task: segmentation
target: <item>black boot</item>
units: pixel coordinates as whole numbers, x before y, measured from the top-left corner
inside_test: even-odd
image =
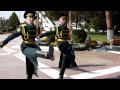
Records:
[[[35,69],[34,74],[37,78],[38,76],[37,71]]]
[[[28,75],[27,78],[28,79],[32,79],[32,75]]]
[[[38,51],[36,52],[38,57],[47,58],[48,60],[48,53],[43,51]]]
[[[59,79],[63,79],[63,75],[59,75]]]
[[[47,55],[47,59],[52,60],[50,61],[54,61],[55,60],[54,55],[52,55],[48,53]]]

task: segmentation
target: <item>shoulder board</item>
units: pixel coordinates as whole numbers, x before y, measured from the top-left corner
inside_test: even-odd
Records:
[[[18,28],[17,31],[20,32],[22,31],[22,27],[26,26],[26,23],[21,23]]]
[[[28,25],[24,22],[20,24],[20,26],[24,26]]]
[[[23,27],[23,26],[27,26],[26,25],[24,22],[23,24],[19,25]]]

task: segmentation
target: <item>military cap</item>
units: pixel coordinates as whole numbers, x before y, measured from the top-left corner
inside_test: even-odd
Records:
[[[35,19],[36,17],[36,11],[25,11],[24,16],[25,19],[27,16],[34,16]]]
[[[62,12],[59,16],[59,18],[65,18],[66,19],[67,18],[67,14],[63,13]]]

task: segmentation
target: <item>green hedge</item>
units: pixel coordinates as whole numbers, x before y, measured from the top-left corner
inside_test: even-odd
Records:
[[[73,43],[78,43],[78,42],[82,43],[85,42],[85,41],[87,37],[87,33],[83,30],[73,30],[72,33],[72,39]]]

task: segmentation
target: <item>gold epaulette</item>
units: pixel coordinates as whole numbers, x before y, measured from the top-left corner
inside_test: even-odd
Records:
[[[19,25],[23,27],[27,25],[25,23],[21,23],[23,24],[21,24]]]
[[[24,26],[26,26],[26,23],[21,23],[17,29],[18,32],[21,32]]]
[[[65,40],[61,39],[57,39],[58,42],[63,42]]]

